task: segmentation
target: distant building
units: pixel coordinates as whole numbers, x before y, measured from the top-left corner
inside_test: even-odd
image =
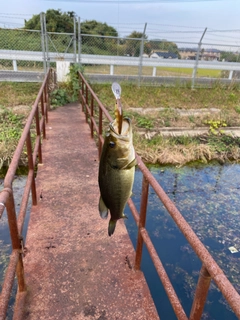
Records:
[[[154,51],[156,52],[152,52],[150,55],[150,58],[165,59],[178,59],[178,55],[175,53],[170,52],[158,51]]]
[[[179,48],[179,52],[181,59],[188,60],[196,60],[198,49],[196,48]]]
[[[221,51],[217,49],[205,49],[203,48],[199,54],[199,60],[214,61],[214,60],[219,61],[220,59],[220,55]],[[179,52],[181,59],[190,60],[196,60],[198,49],[196,48],[181,48],[180,47]]]
[[[217,49],[203,49],[202,52],[201,56],[201,60],[214,61],[219,61],[220,59],[220,55],[221,51]]]

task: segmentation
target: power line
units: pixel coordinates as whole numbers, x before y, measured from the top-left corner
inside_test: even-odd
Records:
[[[1,17],[2,15],[9,16],[31,16],[34,14],[28,14],[30,13],[26,14],[28,13],[24,14],[12,13],[0,13]]]

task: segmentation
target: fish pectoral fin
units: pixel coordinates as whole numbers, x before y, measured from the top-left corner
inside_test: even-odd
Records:
[[[123,213],[122,214],[120,218],[127,219],[129,218]]]
[[[137,165],[137,163],[136,159],[133,159],[130,163],[123,167],[122,169],[126,170],[130,169],[135,166]]]
[[[99,212],[102,219],[107,219],[108,213],[108,209],[105,204],[101,196],[100,195],[99,203],[99,207],[98,205],[99,209]]]

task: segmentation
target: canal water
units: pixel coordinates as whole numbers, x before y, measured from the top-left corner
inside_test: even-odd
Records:
[[[0,292],[2,289],[2,284],[6,267],[9,261],[9,256],[11,252],[11,240],[9,232],[6,209],[0,221]],[[26,176],[16,176],[13,182],[13,187],[15,198],[14,198],[16,210],[16,214],[18,215],[20,207],[20,204],[26,182]],[[13,306],[15,301],[15,297],[17,290],[17,284],[16,279],[15,281],[11,295],[9,307],[6,320],[12,319],[13,315]],[[23,236],[25,240],[26,234],[29,220],[31,205],[31,198],[28,203],[25,221],[23,228]],[[0,192],[3,188],[3,179],[0,179]]]
[[[240,164],[223,165],[214,164],[206,166],[186,166],[182,168],[168,167],[150,167],[151,172],[177,207],[215,259],[240,294]],[[183,305],[185,312],[189,315],[200,268],[202,264],[195,254],[183,235],[179,232],[172,219],[150,187],[149,192],[149,202],[146,226],[155,247],[174,287]],[[175,320],[176,318],[146,249],[144,248],[141,268],[144,273],[161,319]],[[212,282],[209,290],[208,299],[202,319],[219,320],[236,320],[237,318],[229,308],[225,300],[213,282]],[[0,221],[0,290],[6,264],[8,261],[11,250],[6,213]],[[132,198],[136,206],[140,210],[140,202],[142,175],[140,171],[136,170],[135,179]],[[125,208],[129,220],[125,220],[127,228],[134,246],[136,245],[137,229],[129,208]],[[15,198],[16,206],[18,211],[25,181],[25,177],[19,176],[14,180],[13,187],[17,194]],[[29,213],[31,204],[29,204],[26,222],[24,229],[24,236],[27,229]],[[8,319],[12,319],[12,308],[8,312]],[[14,300],[15,285],[12,296],[12,305]],[[3,180],[0,180],[0,191],[2,186]]]
[[[240,294],[240,164],[223,165],[216,164],[207,166],[187,166],[182,168],[168,167],[151,167],[150,171],[160,184],[214,258]],[[179,231],[172,219],[151,188],[150,187],[146,227],[177,294],[182,302],[185,312],[189,315],[201,265],[200,261],[184,237]],[[161,319],[177,320],[146,249],[144,249],[141,268],[144,273]],[[229,320],[236,320],[237,318],[228,306],[225,300],[213,282],[212,282],[209,290],[208,299],[202,319]],[[132,198],[139,211],[142,179],[142,173],[137,169],[133,190]],[[127,228],[134,246],[136,248],[137,230],[136,225],[128,208],[126,212],[129,218],[126,222]]]

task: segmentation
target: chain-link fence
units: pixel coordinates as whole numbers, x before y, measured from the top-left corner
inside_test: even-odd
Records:
[[[166,81],[184,79],[194,86],[195,81],[216,80],[226,80],[230,81],[240,79],[240,46],[232,44],[212,43],[207,43],[213,34],[205,30],[200,41],[191,42],[148,39],[143,33],[143,38],[119,37],[81,34],[80,19],[77,29],[77,22],[74,18],[74,28],[73,33],[59,33],[47,32],[44,16],[41,16],[41,30],[7,29],[0,29],[0,71],[37,72],[46,72],[48,66],[52,66],[58,68],[60,64],[77,62],[83,65],[86,74],[119,76],[136,78],[139,82],[149,79],[153,82],[159,79]]]
[[[82,55],[92,55],[91,63],[85,63],[86,58],[81,60],[85,68],[85,72],[91,74],[108,74],[126,76],[157,77],[164,77],[167,81],[171,78],[183,78],[189,81],[209,78],[213,80],[219,80],[223,79],[228,80],[238,79],[240,70],[240,52],[238,47],[234,45],[230,46],[219,44],[213,44],[190,42],[172,42],[164,40],[133,39],[129,38],[120,38],[86,35],[81,35],[82,51]],[[111,56],[105,59],[104,64],[101,64],[100,56]]]
[[[24,54],[17,56],[16,52],[15,55],[13,51],[26,52],[24,51],[35,52],[39,52],[41,56],[42,49],[41,42],[41,35],[40,31],[19,30],[15,29],[0,29],[0,49],[1,53],[0,58],[0,70],[12,70],[43,71],[43,60],[37,61],[32,60],[28,54]]]

